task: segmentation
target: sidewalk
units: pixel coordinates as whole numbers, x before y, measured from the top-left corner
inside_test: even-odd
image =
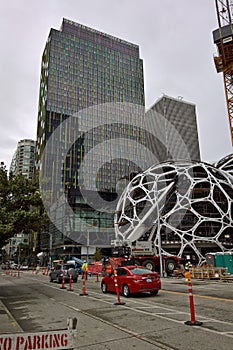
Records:
[[[0,301],[0,335],[6,333],[12,333],[21,332],[22,330],[18,324],[13,318],[6,308],[5,307],[1,300]]]

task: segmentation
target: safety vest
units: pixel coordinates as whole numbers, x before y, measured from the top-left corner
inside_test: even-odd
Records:
[[[88,263],[83,263],[82,266],[82,271],[87,271],[88,269]]]

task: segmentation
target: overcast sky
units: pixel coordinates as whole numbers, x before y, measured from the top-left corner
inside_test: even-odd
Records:
[[[41,57],[50,28],[60,29],[63,17],[137,44],[140,48],[140,55],[144,62],[144,71],[146,106],[148,109],[163,93],[173,97],[182,96],[184,100],[196,104],[198,129],[202,161],[209,162],[218,160],[232,152],[222,73],[217,74],[213,61],[213,55],[217,53],[212,37],[212,31],[217,28],[217,18],[214,0],[39,0],[1,0],[0,43],[1,113],[0,161],[4,161],[8,169],[13,154],[20,139],[29,138],[36,139],[38,101]]]

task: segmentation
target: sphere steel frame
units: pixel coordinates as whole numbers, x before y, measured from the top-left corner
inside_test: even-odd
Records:
[[[175,162],[166,162],[154,165],[142,173],[135,176],[130,182],[122,194],[118,202],[115,215],[115,225],[116,239],[123,242],[127,240],[129,236],[131,241],[135,239],[132,235],[136,227],[142,226],[141,232],[136,239],[153,241],[158,251],[159,245],[159,238],[161,238],[162,246],[162,254],[166,255],[170,255],[166,248],[166,237],[169,237],[170,241],[175,242],[179,247],[177,255],[181,257],[187,247],[192,249],[200,260],[205,259],[198,247],[198,243],[207,244],[211,243],[216,246],[219,251],[233,251],[233,184],[231,175],[207,163],[192,161],[177,161]],[[173,182],[171,189],[161,201],[160,200],[168,187]],[[151,213],[145,221],[145,216],[151,209]],[[160,233],[161,237],[157,237]]]

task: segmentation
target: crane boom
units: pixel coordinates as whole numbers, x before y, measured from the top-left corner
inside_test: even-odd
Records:
[[[217,12],[218,22],[219,28],[232,23],[231,16],[232,18],[231,13],[229,0],[215,0],[216,8]]]
[[[231,9],[232,3],[229,2],[229,0],[215,0],[218,22],[219,28],[213,31],[213,38],[218,50],[218,56],[214,57],[214,60],[217,72],[222,72],[223,74],[225,93],[228,115],[231,136],[232,146],[233,144],[233,34],[232,13]]]

